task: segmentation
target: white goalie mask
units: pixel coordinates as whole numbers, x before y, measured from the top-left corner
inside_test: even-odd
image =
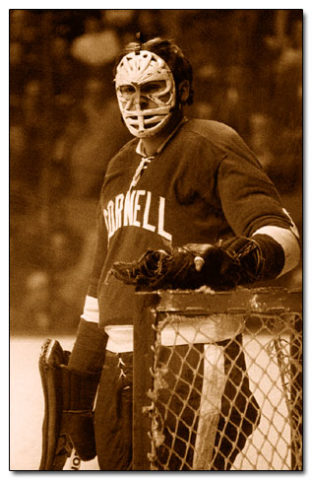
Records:
[[[164,60],[155,53],[145,50],[138,51],[127,54],[122,58],[116,69],[115,86],[120,110],[124,121],[131,134],[140,138],[152,136],[156,134],[165,126],[169,119],[176,102],[176,92],[175,83],[172,72]]]

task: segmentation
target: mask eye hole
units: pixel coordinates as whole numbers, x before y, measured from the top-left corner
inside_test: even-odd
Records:
[[[158,94],[162,92],[166,87],[166,81],[164,80],[160,80],[158,81],[154,81],[148,82],[142,85],[141,86],[141,93],[145,94],[146,95],[154,94]]]
[[[122,85],[119,87],[119,91],[123,97],[127,98],[127,99],[131,97],[135,92],[135,87],[132,85]]]

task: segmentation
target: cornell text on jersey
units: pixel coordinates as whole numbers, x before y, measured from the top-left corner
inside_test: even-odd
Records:
[[[103,211],[104,218],[108,234],[109,240],[119,228],[129,226],[135,226],[156,233],[171,242],[172,238],[171,234],[165,231],[165,198],[160,196],[155,199],[150,191],[142,190],[134,190],[126,192],[127,194],[120,193],[113,199],[108,202],[106,207]]]

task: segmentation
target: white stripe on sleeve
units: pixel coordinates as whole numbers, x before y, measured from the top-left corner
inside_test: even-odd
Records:
[[[90,322],[99,323],[99,316],[98,299],[94,297],[87,295],[85,301],[83,312],[81,316],[81,318],[85,320]]]

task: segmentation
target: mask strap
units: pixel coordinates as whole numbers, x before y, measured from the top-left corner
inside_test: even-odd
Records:
[[[135,47],[134,51],[136,55],[138,55],[142,49],[142,36],[141,32],[137,32],[136,35],[136,39],[138,44]]]

